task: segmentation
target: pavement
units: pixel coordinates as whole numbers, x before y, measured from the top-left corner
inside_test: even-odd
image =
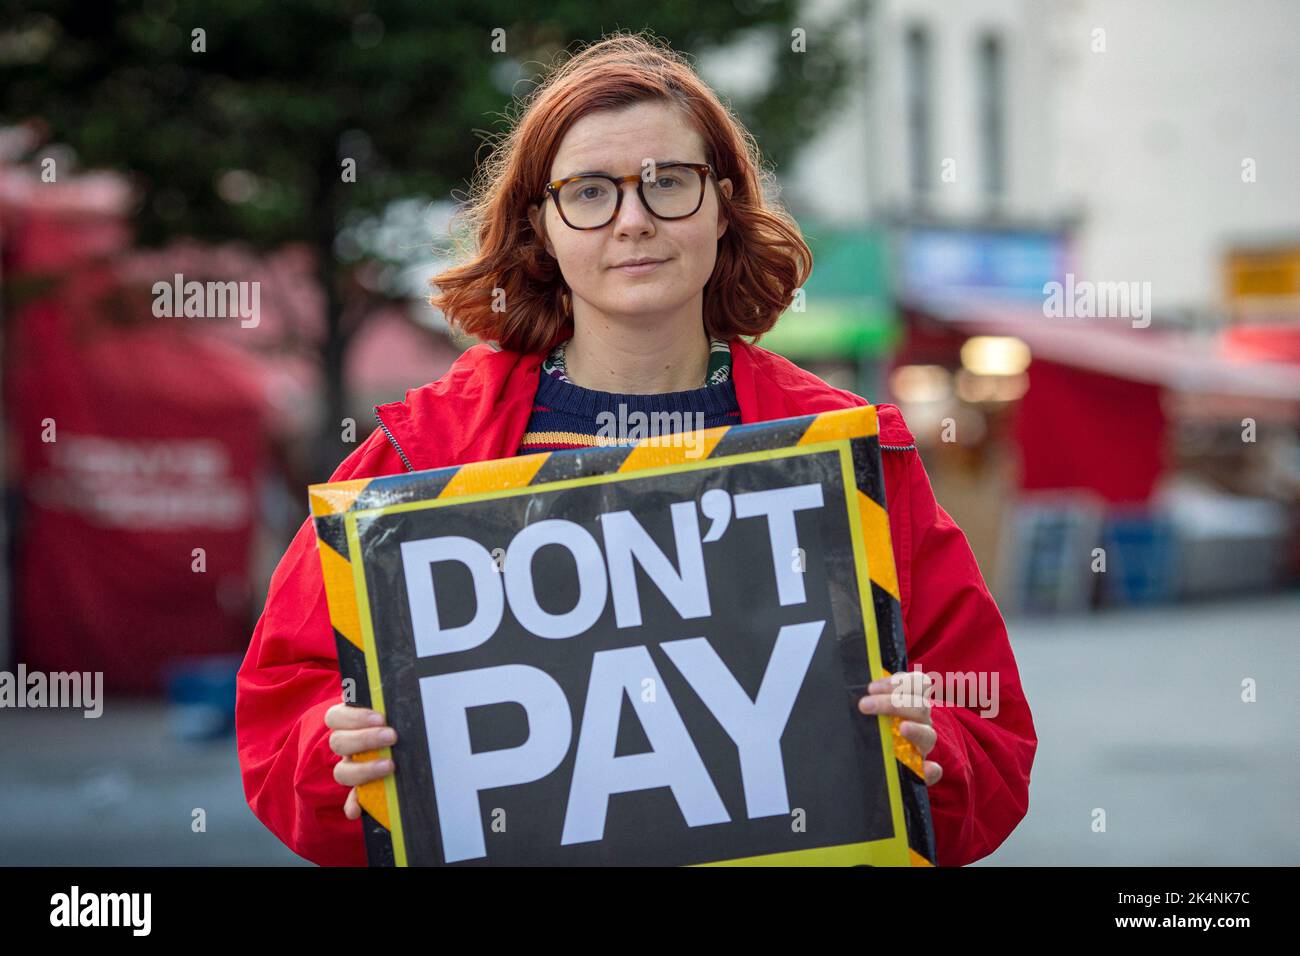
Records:
[[[1300,751],[1296,726],[1300,726],[1300,593],[1228,601],[1009,622],[1012,641],[1039,738],[1027,817],[1001,847],[976,865],[1300,865]],[[155,701],[109,698],[100,719],[84,719],[79,711],[0,710],[0,865],[310,865],[283,846],[253,815],[244,800],[232,736],[199,746],[177,740],[167,707]],[[1256,701],[1242,702],[1242,681],[1254,680]],[[1105,832],[1094,830],[1099,810],[1104,811]]]
[[[1009,630],[1039,739],[1026,817],[1000,848],[975,865],[1192,866],[1300,865],[1300,695],[1300,593],[1280,596],[1137,610],[1107,611],[1084,617],[1010,621]],[[1254,681],[1255,703],[1242,701],[1245,679]],[[1097,809],[1104,811],[1105,832],[1094,831]]]
[[[80,711],[14,710],[0,712],[0,764],[7,768],[0,792],[0,865],[136,865],[140,866],[311,865],[288,849],[254,817],[244,798],[233,736],[201,744],[183,743],[173,731],[169,709],[157,701],[107,698],[102,716],[87,720]]]

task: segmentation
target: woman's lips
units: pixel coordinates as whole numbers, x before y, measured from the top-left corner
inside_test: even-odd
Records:
[[[615,266],[614,270],[628,275],[637,276],[647,274],[659,268],[666,260],[649,262],[636,265],[624,266]]]

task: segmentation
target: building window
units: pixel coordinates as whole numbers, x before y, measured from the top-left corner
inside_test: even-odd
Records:
[[[979,126],[983,190],[987,198],[993,202],[1001,199],[1005,190],[1005,59],[1002,42],[996,35],[986,35],[979,41],[977,75]]]
[[[904,47],[909,183],[914,203],[920,205],[924,203],[932,186],[933,176],[931,123],[933,106],[931,40],[927,30],[919,25],[907,28]]]

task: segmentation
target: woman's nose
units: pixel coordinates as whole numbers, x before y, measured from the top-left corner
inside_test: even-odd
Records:
[[[636,183],[624,183],[620,185],[624,191],[621,204],[614,223],[616,233],[635,230],[640,233],[653,228],[653,216],[642,202]]]

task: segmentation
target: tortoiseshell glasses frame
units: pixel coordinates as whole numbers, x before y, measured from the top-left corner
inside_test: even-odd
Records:
[[[573,229],[588,230],[603,228],[615,219],[620,211],[623,199],[623,183],[636,182],[638,194],[644,207],[657,218],[668,220],[683,219],[695,214],[702,206],[707,176],[713,176],[716,182],[716,173],[709,163],[676,162],[659,165],[653,168],[656,178],[664,169],[683,168],[693,170],[699,175],[699,191],[696,202],[691,210],[680,215],[666,216],[656,211],[647,200],[644,189],[646,182],[643,172],[620,177],[598,173],[589,173],[552,181],[546,185],[544,194],[539,198],[543,204],[548,196],[554,199],[557,211],[566,225]],[[559,194],[561,189],[570,183],[589,179],[603,179],[614,184],[616,200],[608,218],[596,225],[575,225],[565,213]]]

